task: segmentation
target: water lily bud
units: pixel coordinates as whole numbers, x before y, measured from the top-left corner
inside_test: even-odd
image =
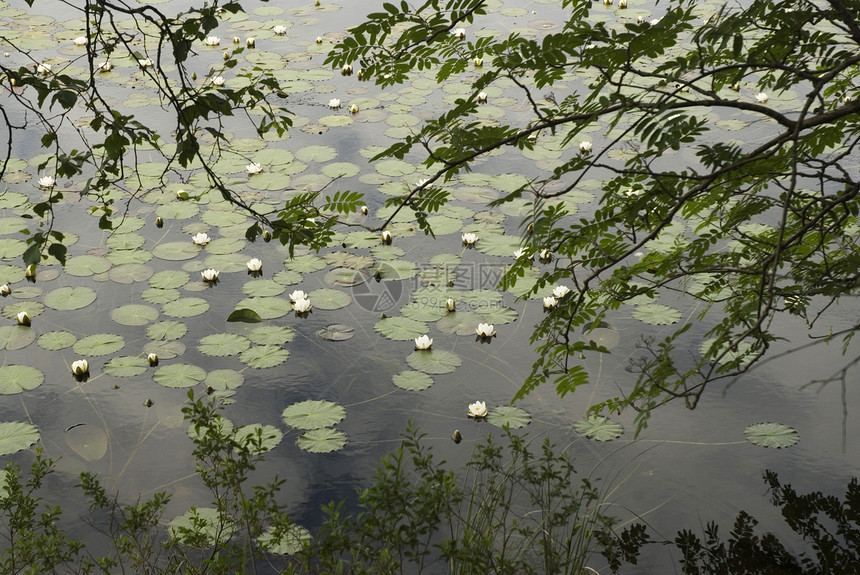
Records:
[[[272,234],[269,230],[265,230],[262,235],[264,241],[266,242],[270,242],[272,238]]]
[[[155,221],[155,224],[157,228],[162,228],[164,224],[163,218],[159,216],[158,216]]]
[[[197,75],[196,72],[193,72],[191,76],[192,80],[196,80],[197,79]]]
[[[341,72],[342,75],[347,76],[351,75],[353,72],[352,66],[348,64],[347,64],[342,67]]]
[[[734,91],[738,92],[740,89],[740,84],[739,82],[735,82],[732,86],[731,89]]]
[[[454,444],[459,444],[462,440],[462,435],[460,431],[459,430],[455,430],[452,435],[452,440],[456,443]]]
[[[19,325],[26,326],[31,326],[31,318],[27,311],[22,311],[17,314],[17,321]]]
[[[232,37],[232,41],[234,44],[238,44],[241,42],[241,38],[237,36]]]
[[[75,375],[85,375],[88,371],[88,363],[86,359],[79,359],[81,360],[74,361],[71,366],[71,372]]]
[[[35,264],[31,264],[26,268],[25,272],[25,276],[31,278],[36,276],[36,266]]]
[[[362,205],[364,206],[361,206],[360,211],[363,215],[368,215],[369,211],[368,207],[366,205]]]
[[[252,48],[255,47],[255,39],[254,37],[250,37],[246,39],[246,44],[248,48]]]
[[[488,97],[487,93],[482,91],[477,96],[477,101],[480,103],[486,103]]]
[[[316,41],[317,44],[322,44],[323,42],[323,37],[321,36],[317,36],[315,41]]]
[[[320,5],[320,0],[315,0],[314,5],[314,6],[319,7]]]
[[[383,243],[387,245],[392,243],[392,237],[391,233],[387,230],[384,230],[381,235],[381,239]]]
[[[446,301],[446,310],[450,312],[455,311],[456,307],[456,303],[454,299],[450,298],[449,297]]]
[[[144,406],[149,407],[150,407],[153,405],[153,401],[151,399],[147,399],[144,403]]]
[[[363,71],[359,70],[356,74],[358,80],[363,80],[363,75],[364,77]]]
[[[10,285],[8,284],[3,284],[0,288],[0,296],[5,297],[6,297],[12,293],[12,289]]]
[[[215,390],[212,386],[208,385],[207,385],[205,389],[207,395],[212,395],[215,391]]]
[[[229,53],[225,52],[223,54],[223,58],[226,62],[227,61],[231,58],[230,57]]]
[[[619,0],[618,6],[620,9],[624,9],[627,8],[627,0]]]
[[[158,365],[159,361],[158,355],[154,353],[150,353],[147,358],[149,363],[149,365],[153,367]]]
[[[359,111],[359,106],[356,104],[351,104],[349,108],[350,113],[353,114],[357,114]]]
[[[475,67],[482,67],[483,63],[483,62],[482,58],[478,57],[475,57],[473,61]]]
[[[177,190],[176,195],[177,199],[182,200],[187,200],[190,196],[188,192],[184,190]]]

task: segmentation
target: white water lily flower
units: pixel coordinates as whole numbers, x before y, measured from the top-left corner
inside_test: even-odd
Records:
[[[36,69],[37,73],[41,74],[42,75],[46,75],[50,73],[51,69],[51,65],[47,63],[41,63],[39,64],[38,64]]]
[[[245,167],[249,175],[253,175],[258,174],[262,172],[262,166],[260,163],[252,162]]]
[[[88,363],[86,359],[75,360],[71,365],[71,372],[75,375],[85,375],[88,371]]]
[[[518,259],[524,257],[528,257],[527,251],[522,248],[518,248],[520,249],[515,250],[513,254],[514,257]]]
[[[74,38],[73,43],[77,46],[83,46],[87,45],[88,41],[88,38],[84,36],[82,36]]]
[[[31,318],[27,311],[22,311],[17,314],[16,318],[19,325],[27,326],[31,326]]]
[[[763,104],[767,102],[768,100],[768,96],[767,94],[763,92],[759,92],[756,96],[755,98],[758,103]]]
[[[321,36],[317,36],[315,41],[316,41],[317,44],[322,44],[323,42],[323,37]]]
[[[591,151],[592,147],[592,143],[589,141],[582,141],[580,144],[580,151],[583,153],[587,153]]]
[[[225,80],[223,76],[217,75],[219,76],[216,76],[211,79],[211,83],[213,86],[220,87],[224,85],[225,84]]]
[[[641,16],[641,15],[637,17],[637,24],[643,24],[645,20],[643,16]]]
[[[341,106],[341,100],[337,98],[331,98],[328,104],[331,109],[339,109]]]
[[[487,100],[488,96],[486,92],[482,91],[477,96],[477,101],[481,103],[485,103]]]
[[[286,26],[282,25],[277,25],[275,26],[274,26],[273,30],[276,35],[283,35],[285,34],[287,29]]]
[[[462,241],[464,245],[470,246],[474,245],[478,239],[478,236],[474,233],[468,232],[463,234],[462,235]]]
[[[556,298],[552,296],[548,296],[543,298],[543,305],[544,309],[551,309],[557,306],[558,302]]]
[[[626,196],[626,197],[630,198],[642,196],[645,192],[641,189],[636,189],[630,188],[624,192]]]
[[[113,67],[112,63],[108,61],[103,61],[105,62],[100,63],[98,67],[99,71],[102,72],[106,72],[110,71]]]
[[[250,48],[256,47],[255,46],[255,38],[253,37],[248,37],[246,40],[246,46]]]
[[[552,257],[552,253],[551,250],[544,248],[539,253],[539,258],[542,260],[548,260]]]
[[[497,333],[494,329],[494,325],[486,323],[479,323],[476,329],[476,332],[479,336],[489,338],[487,337],[492,337]]]
[[[262,261],[257,258],[253,258],[248,261],[246,265],[248,270],[253,272],[254,271],[260,271],[262,267]]]
[[[311,304],[309,299],[297,299],[293,304],[293,309],[298,313],[305,313],[311,311]]]
[[[416,184],[416,188],[421,188],[419,187],[425,186],[424,189],[427,190],[431,189],[434,186],[431,184],[426,184],[429,180],[429,178],[421,178]]]
[[[450,312],[451,311],[455,311],[456,307],[456,303],[454,299],[450,298],[449,297],[446,301],[446,310]]]
[[[201,272],[202,279],[207,282],[215,282],[218,278],[219,273],[217,270],[209,268],[211,269],[206,269]]]
[[[208,46],[218,46],[220,43],[220,38],[216,36],[209,36],[204,39],[204,44]]]
[[[193,243],[197,245],[204,246],[209,243],[211,239],[205,232],[201,232],[196,234],[192,236]]]
[[[466,31],[465,28],[457,28],[452,32],[457,38],[464,39],[466,35]]]
[[[8,284],[3,284],[0,288],[0,296],[5,297],[9,296],[12,292],[12,287]]]
[[[418,337],[414,339],[415,349],[418,350],[427,350],[431,349],[433,339],[429,337],[429,335],[425,334]]]
[[[468,416],[474,418],[485,418],[488,412],[485,402],[479,401],[474,402],[476,403],[469,404],[468,409]]]
[[[369,211],[369,209],[366,205],[362,205],[364,206],[361,206],[360,211],[363,215],[368,215]]]
[[[54,176],[47,175],[39,178],[38,182],[40,187],[44,189],[48,189],[54,186],[55,182]]]
[[[381,239],[383,243],[388,244],[392,243],[392,236],[389,230],[384,230],[381,235]]]
[[[305,299],[308,299],[306,293],[301,290],[296,290],[290,294],[289,297],[292,302],[294,302]]]
[[[141,69],[144,69],[152,66],[153,65],[153,61],[149,58],[145,58],[138,61],[138,64]]]
[[[156,353],[150,353],[147,358],[150,366],[157,366],[159,362],[159,359]]]
[[[554,287],[553,292],[554,297],[561,299],[571,291],[567,286],[563,285],[559,285]]]

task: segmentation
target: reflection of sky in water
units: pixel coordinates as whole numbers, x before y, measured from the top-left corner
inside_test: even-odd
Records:
[[[212,308],[204,315],[185,319],[160,316],[159,321],[177,319],[189,325],[184,354],[161,363],[188,363],[214,369],[241,369],[245,378],[225,412],[238,426],[255,422],[279,426],[286,435],[254,477],[263,482],[274,472],[287,480],[284,497],[300,522],[312,527],[320,521],[319,505],[350,496],[370,479],[380,456],[396,447],[409,419],[425,432],[438,457],[461,469],[475,441],[494,429],[488,424],[465,419],[467,403],[484,399],[489,407],[507,404],[529,371],[534,356],[527,339],[541,314],[540,300],[516,304],[508,293],[503,301],[521,314],[512,324],[497,325],[498,337],[488,345],[428,328],[436,349],[450,350],[462,357],[462,365],[452,373],[433,375],[434,386],[416,393],[394,387],[391,376],[407,368],[404,359],[412,350],[410,341],[389,341],[373,331],[381,309],[362,304],[331,311],[317,309],[305,320],[290,314],[264,323],[293,327],[297,336],[285,346],[292,356],[279,366],[262,370],[247,368],[233,357],[208,357],[196,351],[197,342],[209,333],[246,333],[255,327],[223,321],[244,295],[245,272],[223,272],[218,287],[197,292],[204,254],[177,262],[153,259],[145,264],[154,270],[187,269],[192,283],[180,289],[183,296],[205,298]],[[702,521],[714,518],[726,525],[741,507],[763,520],[763,527],[779,531],[760,476],[769,467],[800,490],[821,489],[838,494],[858,468],[857,430],[850,387],[846,396],[847,423],[843,429],[843,399],[839,383],[801,389],[808,381],[829,375],[840,366],[839,342],[789,354],[752,371],[730,387],[713,383],[695,412],[676,402],[656,411],[640,441],[632,443],[634,412],[612,418],[626,425],[623,438],[603,445],[574,436],[570,423],[584,416],[588,405],[629,390],[636,376],[624,370],[642,332],[665,338],[675,327],[651,328],[631,318],[629,305],[607,318],[621,335],[613,355],[584,360],[596,383],[560,400],[549,383],[518,404],[534,417],[526,432],[536,436],[547,433],[560,444],[570,444],[579,471],[586,474],[604,459],[593,475],[624,484],[614,493],[620,518],[638,512],[665,534],[683,526],[696,530]],[[68,478],[86,469],[102,474],[110,491],[118,490],[125,499],[163,489],[175,494],[166,517],[183,513],[190,504],[203,505],[210,502],[193,473],[192,446],[180,413],[186,390],[164,388],[151,381],[151,370],[137,378],[116,378],[102,373],[102,366],[111,356],[89,358],[93,379],[76,385],[67,366],[79,356],[70,349],[47,353],[33,343],[25,349],[5,352],[5,362],[39,366],[46,381],[35,390],[4,398],[0,406],[2,421],[31,420],[39,426],[48,456],[61,457],[58,482],[65,492],[76,482]],[[280,145],[295,152],[307,144],[336,147],[338,161],[361,165],[362,174],[337,181],[325,193],[348,189],[367,193],[372,223],[387,197],[374,191],[389,178],[379,176],[359,153],[372,145],[385,145],[396,131],[384,121],[389,111],[430,118],[457,89],[449,86],[443,94],[392,87],[384,91],[336,74],[315,83],[316,91],[288,95],[285,105],[298,115],[296,127]],[[148,282],[120,284],[101,278],[63,276],[35,284],[45,293],[62,286],[88,285],[99,291],[96,303],[77,311],[48,310],[33,319],[34,331],[70,330],[79,337],[96,333],[117,333],[126,340],[121,355],[139,355],[147,342],[144,327],[118,325],[107,318],[115,307],[139,302]],[[279,415],[286,406],[307,399],[325,399],[345,405],[348,416],[336,426],[347,434],[350,443],[340,452],[322,455],[301,452]],[[287,64],[292,69],[311,69],[323,59],[305,55],[315,36],[338,31],[354,19],[351,9],[301,16],[283,39],[258,39],[258,49],[294,54]],[[457,232],[431,240],[401,225],[393,244],[406,252],[401,258],[423,265],[435,254],[463,252]],[[743,428],[759,421],[775,421],[796,427],[802,439],[788,450],[765,450],[744,441]],[[87,464],[67,446],[63,430],[80,422],[105,430],[109,440],[106,457]],[[465,250],[455,286],[464,289],[489,289],[497,264],[514,261]],[[163,231],[154,228],[153,204],[132,204],[132,214],[146,219],[144,249],[189,239],[187,225],[200,225],[200,217],[168,222]],[[332,96],[347,102],[358,97],[375,97],[378,107],[362,111],[348,128],[317,126],[318,118],[333,113],[324,105]],[[535,173],[553,164],[546,158],[533,163],[513,151],[476,162],[476,170],[484,174]],[[281,269],[286,253],[275,244],[245,245],[241,258],[262,257],[265,279]],[[378,284],[372,279],[362,286],[378,297],[398,301],[392,316],[418,280]],[[556,8],[528,4],[540,14],[500,20],[500,29],[540,30]],[[93,227],[74,226],[81,239],[69,253],[104,252],[106,236]],[[314,334],[331,323],[344,323],[356,328],[352,340],[327,342]],[[220,64],[220,50],[201,49],[190,65],[202,69]],[[330,265],[285,290],[323,288]],[[704,327],[688,331],[681,353],[696,354]],[[294,184],[309,181],[326,164],[309,161],[307,171],[293,175]],[[802,344],[805,326],[786,321],[782,333]],[[247,192],[274,204],[283,201],[284,192]],[[24,158],[37,152],[32,141],[21,141],[15,153]],[[60,218],[78,218],[80,206],[73,204],[59,209]],[[681,300],[666,294],[658,302],[689,311]],[[420,170],[392,181],[413,185],[423,176]],[[508,233],[520,234],[516,217],[502,224]],[[455,446],[449,437],[455,428],[462,431],[464,442]],[[227,230],[212,226],[207,233],[218,238]],[[253,135],[229,122],[239,138]],[[29,183],[12,190],[34,194]],[[222,48],[229,49],[230,34],[222,34]],[[503,100],[506,107],[515,113],[522,108]],[[114,72],[120,84],[128,70]],[[459,202],[479,212],[480,204]],[[775,353],[790,347],[777,341]],[[367,256],[368,249],[350,250]]]

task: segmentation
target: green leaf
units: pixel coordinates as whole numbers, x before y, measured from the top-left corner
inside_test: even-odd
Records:
[[[417,391],[425,389],[431,386],[434,381],[432,377],[426,373],[418,371],[407,370],[394,375],[392,380],[396,386],[402,389],[413,391]]]
[[[41,438],[38,428],[34,425],[20,422],[2,422],[0,425],[0,455],[9,455],[27,449]]]
[[[462,362],[461,358],[452,352],[444,350],[432,350],[416,350],[406,358],[406,363],[415,370],[430,374],[441,374],[453,372]]]
[[[21,393],[26,390],[30,390],[34,389],[42,384],[44,380],[44,374],[39,370],[33,367],[25,365],[5,365],[0,367],[0,394],[6,395]]]
[[[188,388],[198,384],[204,380],[206,376],[205,370],[197,366],[188,364],[170,364],[156,370],[153,375],[153,380],[157,383],[165,387],[172,388]]]
[[[208,335],[201,339],[198,345],[198,350],[205,355],[217,357],[225,357],[238,354],[244,351],[250,347],[250,341],[246,337],[236,334],[224,333]]]
[[[497,427],[501,428],[506,426],[512,429],[524,427],[530,423],[531,417],[525,410],[512,406],[498,406],[488,413],[486,417],[487,422]]]
[[[334,425],[341,421],[346,415],[345,409],[337,403],[321,400],[308,400],[291,405],[283,410],[282,417],[286,424],[295,428],[306,430],[320,429]]]
[[[607,418],[603,416],[589,416],[588,418],[574,422],[574,430],[589,439],[593,439],[597,441],[609,441],[619,438],[623,432],[623,428],[620,424],[612,422]]]
[[[115,334],[108,334],[104,333],[87,336],[78,340],[73,347],[74,351],[79,355],[84,357],[91,356],[99,356],[108,355],[120,351],[125,345],[125,341],[122,336]]]
[[[291,356],[289,351],[277,345],[257,345],[251,347],[240,353],[239,358],[241,361],[250,367],[260,369],[274,367],[282,363]]]
[[[745,437],[753,444],[769,448],[783,448],[792,446],[799,441],[799,434],[795,429],[786,425],[772,422],[764,422],[751,425],[745,428],[744,433]]]
[[[339,450],[343,448],[347,441],[346,434],[340,430],[329,428],[323,428],[308,430],[297,438],[297,445],[304,450],[313,453],[327,453]]]
[[[226,321],[231,322],[260,323],[262,320],[261,316],[253,310],[245,308],[241,308],[233,311],[228,317]]]

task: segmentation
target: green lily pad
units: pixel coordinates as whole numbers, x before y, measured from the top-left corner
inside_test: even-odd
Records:
[[[799,441],[799,434],[795,429],[787,425],[771,422],[765,422],[751,425],[745,428],[744,433],[745,437],[753,444],[769,448],[782,448],[789,447],[795,444]]]
[[[117,377],[133,377],[145,373],[149,367],[149,363],[146,358],[135,356],[121,356],[112,358],[109,362],[104,365],[103,371],[108,374]]]
[[[300,273],[310,273],[324,269],[327,265],[324,259],[317,256],[311,255],[305,255],[285,260],[284,264],[287,269]]]
[[[442,374],[452,372],[461,365],[462,361],[460,357],[452,352],[444,350],[432,350],[417,350],[410,354],[406,359],[406,363],[415,370],[430,374]]]
[[[151,288],[166,290],[179,288],[187,284],[190,280],[190,274],[181,270],[166,270],[154,274],[149,280],[149,284]]]
[[[53,331],[40,335],[37,344],[38,346],[47,351],[56,351],[73,346],[77,340],[77,336],[67,331]]]
[[[291,355],[288,350],[276,345],[257,345],[251,347],[240,353],[239,360],[250,367],[260,369],[274,367],[284,362]]]
[[[267,528],[265,532],[258,537],[257,541],[260,547],[268,553],[283,555],[293,555],[303,549],[304,545],[311,541],[311,533],[305,528],[294,524],[289,527],[277,538],[272,527]]]
[[[192,297],[184,297],[177,300],[164,304],[161,311],[166,315],[172,317],[177,317],[181,318],[198,316],[206,312],[210,307],[208,302],[202,298]]]
[[[150,306],[138,304],[130,304],[113,309],[111,313],[111,319],[118,324],[130,326],[139,326],[146,325],[155,321],[159,315],[159,311],[155,308]]]
[[[73,426],[66,430],[65,436],[65,440],[68,446],[79,456],[86,461],[91,462],[99,460],[106,454],[108,446],[108,440],[107,435],[104,430],[94,425],[82,424]]]
[[[306,430],[311,430],[329,427],[338,423],[347,415],[345,409],[337,403],[323,400],[307,400],[289,406],[283,410],[282,417],[285,423],[294,428]]]
[[[227,369],[209,371],[204,381],[206,385],[217,391],[222,391],[236,389],[244,383],[244,375],[239,371]]]
[[[246,282],[242,287],[242,291],[248,296],[255,297],[271,297],[280,295],[284,293],[286,286],[272,279],[260,279]]]
[[[36,337],[34,330],[28,327],[19,325],[13,325],[9,326],[4,326],[0,327],[0,350],[8,350],[10,351],[24,348],[32,343]]]
[[[340,324],[334,324],[317,331],[317,335],[323,339],[330,341],[344,341],[350,339],[355,335],[354,328],[348,325]]]
[[[68,258],[64,267],[64,272],[72,276],[81,277],[87,277],[106,272],[113,266],[110,261],[103,257],[87,254]]]
[[[202,541],[208,546],[216,546],[227,542],[233,534],[234,529],[230,524],[226,517],[222,520],[217,509],[205,507],[192,507],[188,512],[171,520],[168,526],[171,539],[186,544],[197,544]]]
[[[756,355],[752,350],[751,344],[744,341],[739,342],[735,350],[729,350],[724,356],[722,354],[726,347],[725,343],[717,349],[712,349],[717,339],[711,338],[704,341],[700,344],[699,351],[703,356],[714,359],[722,355],[719,363],[726,364],[735,364],[737,361],[737,366],[745,366],[752,362]]]
[[[303,162],[329,162],[337,156],[337,150],[333,147],[318,145],[311,145],[300,149],[295,152],[296,157]]]
[[[514,252],[520,248],[523,239],[517,236],[512,236],[495,233],[486,233],[476,232],[479,238],[475,244],[475,249],[480,252],[489,255],[504,257],[512,257]]]
[[[227,333],[219,333],[206,336],[199,341],[198,350],[205,355],[220,357],[225,357],[234,355],[242,352],[250,347],[250,341],[245,337],[237,334]]]
[[[273,280],[283,285],[288,286],[300,283],[303,279],[303,275],[297,271],[289,270],[281,270],[272,277]]]
[[[80,339],[74,344],[73,349],[78,355],[85,356],[103,356],[118,352],[124,347],[125,341],[123,337],[116,334],[101,333],[88,336]]]
[[[512,406],[498,406],[487,414],[486,419],[490,424],[501,428],[506,426],[512,429],[524,427],[530,423],[531,417],[526,411],[520,408]]]
[[[308,293],[309,298],[312,303],[313,307],[323,310],[333,310],[345,307],[351,303],[352,299],[350,295],[344,292],[334,289],[322,288]]]
[[[0,455],[9,455],[27,449],[41,438],[38,428],[34,425],[21,422],[2,422],[0,425]]]
[[[33,367],[25,365],[5,365],[0,368],[0,394],[8,395],[21,393],[26,390],[33,390],[44,382],[44,374],[39,370]]]
[[[259,317],[266,320],[279,318],[289,313],[292,309],[290,301],[285,298],[273,297],[259,297],[255,298],[246,298],[237,303],[237,309],[249,309],[257,313]]]
[[[149,288],[141,291],[141,299],[149,303],[156,305],[162,305],[178,299],[181,297],[179,290],[175,289],[163,289]]]
[[[184,241],[182,242],[169,242],[155,246],[152,250],[152,254],[157,258],[169,261],[181,261],[193,259],[198,256],[201,249],[190,241]]]
[[[380,245],[381,239],[380,235],[369,231],[355,231],[347,234],[343,243],[346,247],[357,249],[362,248],[368,248]]]
[[[400,177],[409,175],[415,172],[416,169],[414,165],[405,161],[397,159],[388,159],[377,162],[374,166],[377,173],[385,176],[394,177]]]
[[[261,316],[253,310],[245,308],[241,308],[233,311],[228,317],[226,321],[231,322],[260,323],[262,320]]]
[[[297,444],[299,448],[312,453],[329,453],[343,448],[347,441],[346,435],[342,430],[328,428],[308,430],[297,438]]]
[[[644,304],[636,307],[632,314],[634,318],[651,325],[668,325],[677,322],[681,317],[681,311],[661,304]]]
[[[156,340],[176,340],[182,338],[187,332],[188,328],[184,323],[176,321],[161,321],[147,327],[146,334],[149,339]]]
[[[141,281],[146,281],[153,275],[154,270],[148,266],[138,263],[126,263],[112,267],[108,273],[109,279],[115,283],[124,284],[130,284]]]
[[[145,344],[142,351],[146,354],[154,353],[161,359],[172,359],[185,353],[186,348],[185,344],[179,341],[173,340],[157,340],[155,341],[151,341]]]
[[[444,301],[441,306],[437,305],[424,305],[418,302],[414,302],[403,306],[400,310],[401,316],[420,322],[428,322],[437,321],[449,313],[444,306]]]
[[[583,420],[579,420],[573,423],[575,431],[583,435],[587,438],[599,441],[610,441],[616,439],[621,436],[623,429],[622,425],[611,421],[607,418],[603,416],[591,416]]]
[[[235,438],[236,442],[247,447],[253,453],[261,453],[269,451],[275,447],[281,442],[283,435],[279,429],[271,425],[251,424],[238,428],[235,432]]]
[[[44,296],[44,304],[53,309],[66,311],[80,309],[85,307],[95,301],[97,294],[93,289],[85,287],[64,287],[53,290]]]
[[[380,320],[374,327],[375,331],[387,338],[398,341],[408,341],[413,339],[428,332],[428,328],[426,323],[403,317],[392,317]]]
[[[404,260],[388,260],[380,262],[371,268],[371,273],[382,280],[402,280],[414,277],[417,273],[417,268],[415,263]]]
[[[419,371],[407,370],[394,375],[392,379],[395,385],[402,389],[413,391],[419,391],[430,387],[434,382],[433,378],[429,375]]]
[[[446,315],[436,322],[436,327],[444,333],[462,335],[474,335],[477,327],[479,323],[487,323],[483,316],[471,311],[455,311]]]
[[[295,332],[290,328],[286,326],[281,326],[268,325],[264,326],[259,326],[246,335],[254,343],[260,345],[281,345],[289,342],[293,340],[295,336]]]
[[[165,387],[172,388],[185,388],[192,387],[205,379],[206,375],[205,370],[197,366],[188,364],[172,364],[160,368],[155,371],[153,375],[153,380],[157,383]]]

